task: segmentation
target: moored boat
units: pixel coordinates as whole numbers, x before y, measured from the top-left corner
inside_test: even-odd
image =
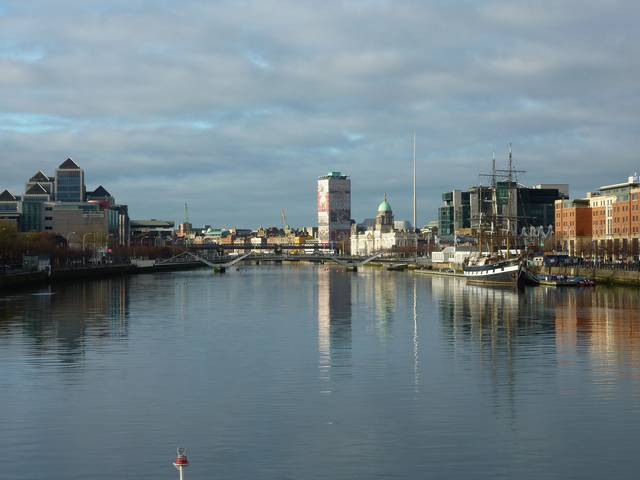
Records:
[[[514,286],[525,283],[526,278],[525,272],[526,268],[523,262],[519,258],[509,259],[493,259],[489,257],[481,257],[476,260],[471,259],[469,263],[463,267],[464,277],[471,283],[482,283],[500,285],[510,285]]]
[[[554,286],[558,287],[563,286],[593,286],[596,284],[593,280],[581,277],[574,276],[560,275],[540,275],[536,277],[538,278],[539,285]]]

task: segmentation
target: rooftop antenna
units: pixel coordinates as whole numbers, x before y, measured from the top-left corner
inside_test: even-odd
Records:
[[[416,134],[414,130],[413,135],[413,218],[412,216],[413,226],[414,230],[417,229],[417,222],[416,199]]]

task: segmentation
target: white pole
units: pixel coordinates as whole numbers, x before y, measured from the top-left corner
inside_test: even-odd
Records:
[[[417,231],[417,224],[416,201],[416,135],[414,130],[413,137],[413,220],[413,228]]]
[[[414,257],[417,264],[418,234],[417,222],[416,191],[416,135],[414,130],[413,137],[413,219],[412,217],[415,240],[414,245],[415,249],[414,253]]]
[[[184,468],[185,467],[181,466],[179,468],[179,476],[180,480],[184,480],[183,472]]]

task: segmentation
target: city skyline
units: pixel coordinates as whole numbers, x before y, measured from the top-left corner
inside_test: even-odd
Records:
[[[192,223],[241,226],[278,225],[281,208],[292,225],[314,225],[316,178],[335,169],[353,178],[352,216],[357,220],[373,216],[381,194],[388,191],[398,218],[412,219],[412,134],[417,136],[418,225],[435,218],[443,192],[477,183],[477,173],[489,169],[493,145],[499,160],[506,157],[507,142],[513,142],[515,166],[528,171],[523,183],[570,183],[572,196],[580,197],[598,184],[615,184],[640,169],[636,151],[637,61],[638,36],[633,21],[640,9],[634,2],[567,2],[533,6],[524,2],[455,3],[449,2],[340,2],[319,10],[314,3],[250,2],[241,7],[231,1],[208,5],[197,2],[109,2],[108,7],[74,1],[47,3],[0,1],[0,63],[3,106],[0,111],[3,187],[19,195],[28,176],[71,157],[88,172],[88,186],[107,185],[111,194],[132,206],[131,217],[182,220],[185,201],[189,206]]]

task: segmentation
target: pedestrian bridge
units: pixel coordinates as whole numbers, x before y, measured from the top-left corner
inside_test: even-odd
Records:
[[[183,263],[197,261],[211,268],[218,273],[223,273],[229,268],[243,261],[252,260],[258,263],[261,261],[275,261],[280,262],[284,260],[294,260],[298,261],[303,260],[321,262],[331,261],[345,268],[350,271],[357,271],[359,267],[363,266],[382,256],[382,252],[366,258],[356,260],[348,258],[341,258],[334,255],[322,255],[294,256],[290,257],[285,255],[254,255],[250,252],[232,259],[226,262],[214,261],[192,252],[184,252],[170,258],[157,263],[162,264]]]

